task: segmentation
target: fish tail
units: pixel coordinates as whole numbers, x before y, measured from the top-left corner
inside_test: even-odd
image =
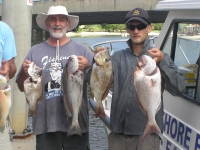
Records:
[[[152,133],[156,133],[157,134],[161,137],[162,134],[156,122],[152,122],[154,123],[147,123],[146,127],[142,136],[142,143],[148,135]]]
[[[28,115],[29,117],[33,117],[36,116],[36,111],[34,110],[29,110]]]
[[[101,117],[106,118],[106,116],[103,105],[102,104],[97,106],[96,107],[95,112],[95,116],[96,118],[100,116],[103,116]]]
[[[0,125],[0,133],[3,133],[5,129],[5,125]]]
[[[70,126],[68,131],[67,136],[68,137],[75,134],[80,135],[82,138],[82,132],[80,127],[79,124],[75,124],[77,125],[72,125]]]

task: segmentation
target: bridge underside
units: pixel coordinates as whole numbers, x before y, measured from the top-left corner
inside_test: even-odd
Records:
[[[88,12],[74,13],[70,13],[70,15],[76,15],[80,17],[79,25],[83,25],[102,24],[124,24],[124,20],[125,16],[127,13],[127,11],[114,11],[112,12]],[[45,31],[45,32],[37,26],[36,19],[37,14],[33,14],[32,19],[32,27],[34,34],[32,33],[32,36],[36,35],[36,39],[32,38],[32,46],[38,43],[42,43],[41,42],[49,37],[49,32]],[[152,23],[164,23],[165,20],[168,13],[168,11],[149,11]]]
[[[110,11],[108,12],[90,12],[70,13],[70,15],[78,15],[80,20],[79,21],[79,25],[99,24],[105,24],[103,23],[112,24],[123,24],[124,22],[125,15],[127,14],[127,11]],[[150,16],[152,23],[164,23],[165,20],[168,13],[168,11],[149,11]],[[35,14],[34,13],[32,18],[33,20],[33,28],[38,29],[39,29],[35,21],[35,19],[37,15]]]

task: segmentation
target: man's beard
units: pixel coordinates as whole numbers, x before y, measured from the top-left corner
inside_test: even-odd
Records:
[[[52,30],[50,27],[49,30],[49,31],[52,36],[53,37],[57,39],[59,39],[63,37],[66,33],[66,29],[67,31],[66,27],[64,30],[61,26],[53,26]],[[60,29],[61,29],[61,32],[54,32],[54,29],[57,29],[55,28]]]

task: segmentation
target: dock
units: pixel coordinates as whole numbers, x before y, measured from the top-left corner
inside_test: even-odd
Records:
[[[99,118],[95,118],[94,113],[92,109],[90,109],[89,114],[89,134],[90,150],[108,150],[107,134],[106,129],[103,122]],[[35,150],[36,148],[36,139],[34,135],[32,135],[24,139],[13,139],[13,150]],[[32,119],[29,119],[29,125],[31,120]]]

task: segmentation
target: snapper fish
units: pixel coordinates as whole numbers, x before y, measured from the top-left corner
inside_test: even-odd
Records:
[[[36,107],[37,103],[41,101],[42,99],[42,75],[41,77],[42,72],[42,68],[39,68],[33,61],[28,68],[28,73],[30,76],[24,82],[24,91],[28,105],[29,105],[29,116],[35,116],[36,111]]]
[[[161,76],[159,68],[156,66],[156,62],[149,56],[145,55],[143,55],[139,60],[135,70],[134,73],[134,84],[137,95],[139,102],[140,107],[144,114],[148,117],[148,121],[142,137],[142,143],[148,134],[152,133],[157,133],[160,137],[161,133],[161,132],[156,122],[155,117],[156,114],[160,108],[161,104]]]
[[[76,55],[71,55],[68,59],[65,66],[64,67],[62,76],[61,80],[62,80],[61,88],[62,86],[64,104],[67,117],[72,117],[72,121],[67,133],[67,135],[68,137],[75,134],[82,136],[82,132],[80,127],[79,124],[78,117],[80,110],[82,102],[83,84],[83,82],[84,76],[82,71],[78,70],[79,65],[78,63],[78,59]]]
[[[10,110],[12,102],[11,101],[11,87],[10,85],[6,85],[7,83],[6,77],[5,77],[1,75],[0,76],[0,133],[3,133],[5,129],[6,122],[6,118],[8,117]]]
[[[112,70],[112,63],[109,55],[108,50],[104,50],[97,53],[94,57],[95,62],[93,65],[90,82],[91,91],[94,97],[95,97],[96,103],[95,113],[95,117],[97,117],[101,116],[105,118],[106,116],[102,102],[102,100],[109,90],[113,79]]]

